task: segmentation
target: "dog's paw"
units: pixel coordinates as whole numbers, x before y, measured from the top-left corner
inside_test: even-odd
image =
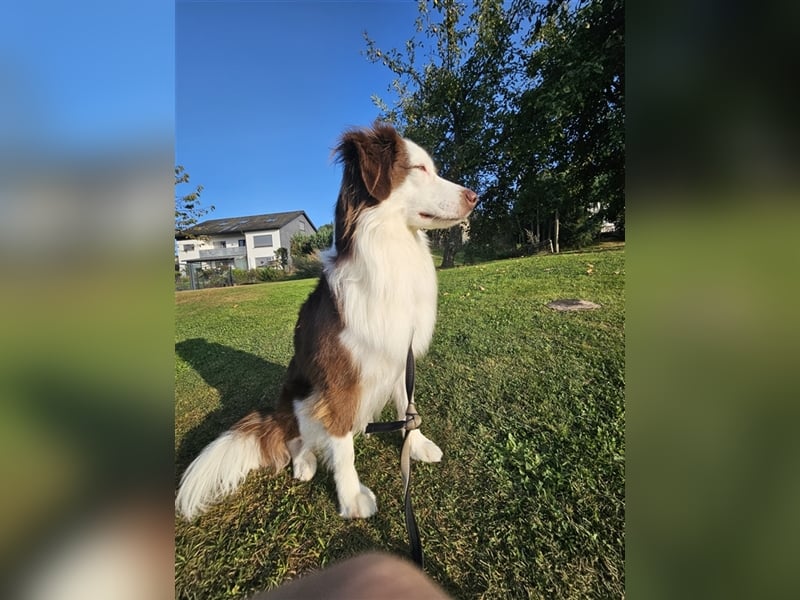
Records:
[[[420,434],[410,441],[411,445],[411,458],[418,461],[431,463],[441,461],[443,454],[442,450],[434,443],[420,433]]]
[[[346,502],[341,500],[341,507],[340,516],[347,519],[358,518],[369,518],[377,512],[377,505],[375,496],[371,490],[364,485],[360,485],[360,492]]]
[[[293,467],[293,477],[300,481],[309,481],[315,474],[317,467],[317,460],[313,452],[306,452],[292,461]]]

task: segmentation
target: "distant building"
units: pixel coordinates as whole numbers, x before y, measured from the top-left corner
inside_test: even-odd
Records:
[[[616,231],[616,224],[603,220],[601,226],[600,233],[612,233]],[[595,205],[589,207],[588,209],[591,214],[596,215],[601,211],[602,207],[600,203],[596,203]]]
[[[279,262],[276,253],[277,248],[284,248],[289,252],[291,239],[296,233],[311,234],[317,233],[315,227],[304,211],[288,212],[208,220],[187,229],[176,235],[177,261],[180,270],[191,277],[194,270],[212,268],[233,268],[246,270],[269,266],[276,266]]]

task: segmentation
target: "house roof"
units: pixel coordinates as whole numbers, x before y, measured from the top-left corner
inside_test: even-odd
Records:
[[[278,230],[300,216],[304,216],[315,232],[317,228],[303,210],[286,212],[208,220],[204,221],[184,230],[175,237],[181,239],[206,235],[216,235],[254,231],[271,230]]]

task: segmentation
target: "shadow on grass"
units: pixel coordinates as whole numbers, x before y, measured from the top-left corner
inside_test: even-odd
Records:
[[[198,372],[207,384],[219,392],[221,406],[207,414],[201,422],[184,435],[176,456],[176,487],[182,473],[203,448],[240,419],[254,410],[272,411],[286,372],[286,367],[266,361],[258,356],[201,338],[194,338],[177,343],[175,348],[178,355]],[[364,552],[378,550],[408,557],[408,539],[392,534],[393,526],[403,519],[402,513],[393,514],[379,510],[377,514],[365,523],[366,527],[352,526],[345,532],[332,535],[325,553],[331,563]],[[333,476],[323,468],[311,482],[301,485],[318,485],[324,489],[331,502],[338,503]],[[400,449],[401,437],[394,432],[378,436],[382,444]],[[432,557],[435,576],[445,587],[449,583],[446,574],[438,570]]]
[[[352,557],[370,552],[384,552],[412,562],[408,538],[404,533],[401,537],[389,532],[396,532],[397,521],[404,522],[402,513],[393,514],[379,508],[378,513],[363,524],[354,521],[343,531],[332,536],[325,552],[328,562],[332,564]],[[436,555],[425,554],[425,569],[426,574],[455,598],[460,597],[460,589],[446,571],[446,561]],[[423,530],[422,546],[425,553],[425,543]]]
[[[177,354],[193,368],[208,385],[219,391],[220,407],[207,414],[203,421],[187,432],[181,441],[176,457],[177,479],[204,447],[242,418],[254,410],[270,412],[274,409],[274,403],[279,394],[286,371],[286,367],[266,361],[258,356],[201,338],[194,338],[177,343],[175,347]]]

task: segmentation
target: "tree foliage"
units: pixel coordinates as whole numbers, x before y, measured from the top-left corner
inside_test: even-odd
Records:
[[[424,39],[411,39],[406,43],[405,54],[395,50],[383,52],[365,32],[368,58],[389,68],[396,76],[392,86],[398,100],[390,107],[378,97],[373,98],[387,118],[404,133],[432,152],[442,176],[473,189],[480,189],[482,179],[492,168],[492,153],[486,150],[493,146],[493,123],[499,114],[502,96],[496,92],[503,81],[503,60],[511,32],[502,9],[502,2],[495,0],[483,0],[477,3],[476,10],[468,16],[465,3],[452,0],[438,0],[431,3],[423,1],[418,2],[419,16],[415,27]],[[442,267],[453,266],[453,258],[462,236],[461,226],[457,226],[440,236],[433,232],[434,241],[444,248]],[[419,53],[426,53],[426,57],[419,59]]]
[[[406,43],[404,51],[382,49],[365,33],[368,59],[385,65],[396,76],[390,88],[394,103],[373,97],[386,119],[392,121],[404,134],[431,150],[443,176],[476,190],[482,198],[470,222],[470,243],[497,252],[512,252],[530,241],[552,237],[557,220],[565,246],[581,246],[593,240],[604,217],[624,229],[624,8],[622,0],[597,0],[570,2],[519,0],[509,3],[493,0],[476,0],[471,7],[455,0],[419,1],[415,37]],[[444,248],[443,266],[450,266],[460,230],[437,240]]]
[[[592,240],[604,217],[624,229],[624,9],[622,0],[595,0],[572,7],[567,4],[554,5],[544,13],[526,40],[528,51],[525,61],[526,75],[529,85],[520,95],[517,109],[508,122],[513,171],[523,191],[515,211],[519,219],[533,221],[536,213],[548,215],[559,212],[564,240],[570,246],[580,246]]]
[[[319,250],[324,250],[331,247],[333,238],[333,224],[327,224],[322,226],[313,234],[296,233],[290,240],[290,254],[294,257],[299,257],[313,254]]]
[[[185,235],[185,230],[197,224],[200,218],[216,208],[212,205],[206,208],[202,207],[200,201],[200,196],[203,190],[203,185],[198,185],[192,191],[187,194],[179,194],[177,191],[178,186],[189,184],[190,176],[183,166],[179,165],[175,167],[175,185],[176,189],[175,202],[175,234]]]

